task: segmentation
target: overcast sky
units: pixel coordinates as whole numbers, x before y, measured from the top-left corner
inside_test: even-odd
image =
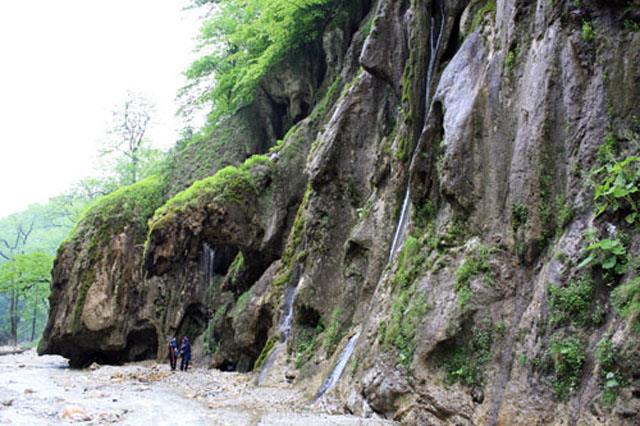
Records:
[[[92,167],[112,111],[129,90],[142,94],[156,104],[156,124],[150,136],[157,146],[168,149],[175,141],[179,124],[174,115],[176,90],[184,84],[182,72],[194,57],[193,51],[198,28],[197,12],[182,10],[188,0],[45,0],[11,1],[0,0],[0,217],[22,210],[32,203],[41,202],[62,192],[79,179],[92,174]]]

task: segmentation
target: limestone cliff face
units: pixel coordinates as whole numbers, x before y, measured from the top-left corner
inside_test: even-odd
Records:
[[[380,0],[352,2],[329,24],[310,57],[297,58],[265,81],[255,104],[237,113],[209,139],[177,150],[173,166],[159,196],[146,197],[144,203],[106,221],[103,214],[88,215],[73,239],[61,247],[54,271],[50,318],[40,351],[63,354],[79,365],[94,359],[119,362],[164,354],[166,337],[175,333],[200,337],[214,367],[245,371],[264,368],[266,380],[290,380],[314,394],[353,336],[358,340],[340,382],[329,391],[351,412],[364,415],[375,413],[410,424],[637,424],[640,420],[640,344],[635,317],[625,317],[619,289],[635,279],[640,241],[632,215],[638,200],[634,192],[610,209],[593,194],[614,165],[637,154],[640,141],[640,1],[419,1]],[[239,165],[244,157],[271,150],[267,156],[254,157]],[[239,166],[218,171],[226,163]]]

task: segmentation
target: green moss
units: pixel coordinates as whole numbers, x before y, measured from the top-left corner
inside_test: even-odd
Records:
[[[147,221],[157,207],[163,203],[164,180],[157,176],[152,176],[129,186],[123,187],[93,202],[82,214],[80,219],[64,244],[81,244],[81,257],[87,260],[87,264],[94,265],[100,261],[101,254],[113,237],[127,228],[137,243],[142,243],[146,235]],[[88,292],[95,280],[95,266],[82,271],[79,277],[79,286],[74,309],[74,327],[79,327],[82,313]],[[115,295],[120,300],[123,293],[119,290]]]
[[[257,164],[270,163],[266,156],[252,156],[241,167],[228,166],[220,170],[214,175],[195,182],[187,189],[178,193],[166,202],[163,206],[156,210],[152,223],[159,223],[163,218],[183,209],[196,206],[205,198],[220,202],[232,202],[239,203],[257,193],[250,169]]]
[[[383,329],[382,341],[385,348],[395,347],[397,351],[399,364],[408,370],[411,365],[416,347],[416,330],[428,310],[428,306],[423,295],[416,295],[416,287],[414,283],[409,289],[402,289],[393,299],[391,318]]]
[[[341,312],[339,307],[336,307],[333,311],[331,317],[330,323],[325,332],[323,346],[323,348],[327,354],[327,356],[331,356],[335,350],[336,346],[339,341],[341,337],[340,330],[340,316]]]
[[[595,41],[596,37],[596,33],[591,23],[590,22],[585,20],[582,24],[581,33],[582,39],[587,42],[591,42]]]
[[[317,103],[313,110],[311,114],[311,119],[320,119],[324,118],[327,112],[335,102],[338,95],[343,91],[344,83],[341,76],[339,74],[328,88],[325,94],[321,100]]]
[[[109,233],[107,238],[122,231],[126,226],[135,225],[137,230],[146,229],[148,219],[163,201],[163,194],[165,183],[163,179],[157,176],[152,176],[129,186],[123,187],[105,196],[99,198],[89,205],[68,237],[67,241],[85,238],[89,233],[94,240],[88,243],[93,245],[97,236],[102,233]]]
[[[627,318],[634,324],[636,330],[640,330],[640,277],[635,277],[622,284],[612,292],[612,302],[617,311]]]
[[[290,279],[292,271],[296,258],[295,254],[301,243],[305,228],[304,214],[310,198],[311,188],[309,184],[297,212],[292,228],[289,235],[288,240],[281,259],[281,264],[272,282],[273,286],[282,288],[287,284]]]
[[[371,32],[372,28],[373,28],[376,17],[375,15],[372,15],[365,23],[362,28],[362,33],[364,37],[364,38],[368,37]]]
[[[233,315],[236,316],[243,312],[246,309],[247,305],[251,298],[251,290],[248,290],[245,292],[237,299],[236,304],[233,310]]]
[[[259,371],[262,367],[266,361],[278,340],[278,337],[274,335],[269,338],[265,344],[260,354],[254,363],[253,371]]]
[[[553,360],[555,375],[553,382],[556,395],[562,401],[566,400],[579,387],[583,367],[586,356],[584,344],[579,338],[575,337],[561,338],[557,337],[552,340],[550,348],[550,353]]]
[[[486,283],[492,286],[493,282],[493,277],[488,260],[489,254],[493,251],[489,246],[481,245],[471,255],[467,257],[456,271],[455,276],[455,289],[458,299],[459,306],[462,310],[466,309],[472,296],[471,285],[471,280],[478,275],[483,275]]]
[[[244,267],[245,259],[243,253],[239,252],[234,259],[229,269],[228,275],[230,279],[231,284],[235,285]]]
[[[471,25],[471,30],[473,31],[479,27],[483,22],[487,14],[491,14],[495,18],[496,6],[496,0],[490,0],[485,3],[483,7],[478,10],[474,16]]]
[[[506,55],[504,63],[507,73],[510,73],[513,69],[515,65],[516,61],[519,51],[517,47],[514,47],[508,51],[507,55]]]

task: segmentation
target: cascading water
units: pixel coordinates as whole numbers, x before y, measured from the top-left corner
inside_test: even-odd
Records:
[[[351,337],[340,355],[336,364],[330,375],[325,380],[316,395],[316,399],[320,398],[320,397],[337,384],[354,350],[360,333],[357,333]]]
[[[209,285],[214,274],[215,256],[216,252],[215,248],[211,248],[207,243],[204,243],[201,258],[201,265],[202,271],[203,281],[205,285]]]
[[[288,341],[291,333],[292,322],[293,318],[293,303],[295,298],[297,287],[295,286],[291,286],[286,289],[285,293],[285,297],[283,311],[283,316],[281,321],[279,325],[279,330],[281,333],[281,340],[284,342]]]
[[[278,328],[280,335],[280,341],[273,349],[265,361],[263,366],[260,371],[257,382],[258,385],[262,385],[265,381],[272,366],[286,346],[291,333],[293,314],[293,304],[294,304],[297,286],[290,286],[285,290],[283,311]]]
[[[430,30],[429,43],[430,53],[426,81],[425,104],[425,116],[429,112],[431,100],[431,86],[441,39],[444,31],[445,17],[444,3],[440,1],[440,22],[438,26],[436,17],[434,13],[431,14],[430,21]],[[407,186],[399,219],[394,236],[388,260],[391,261],[398,250],[404,241],[406,231],[408,223],[410,205],[411,189],[411,173],[407,181]],[[416,152],[414,147],[410,165],[414,163]]]

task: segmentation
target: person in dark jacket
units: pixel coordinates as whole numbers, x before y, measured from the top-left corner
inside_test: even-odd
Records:
[[[180,371],[187,371],[190,359],[191,359],[191,346],[188,337],[184,336],[182,340],[182,343],[180,351],[181,357],[181,364]]]
[[[179,353],[177,341],[175,337],[172,337],[169,342],[169,356],[170,366],[172,371],[176,369],[177,360],[178,354]]]

